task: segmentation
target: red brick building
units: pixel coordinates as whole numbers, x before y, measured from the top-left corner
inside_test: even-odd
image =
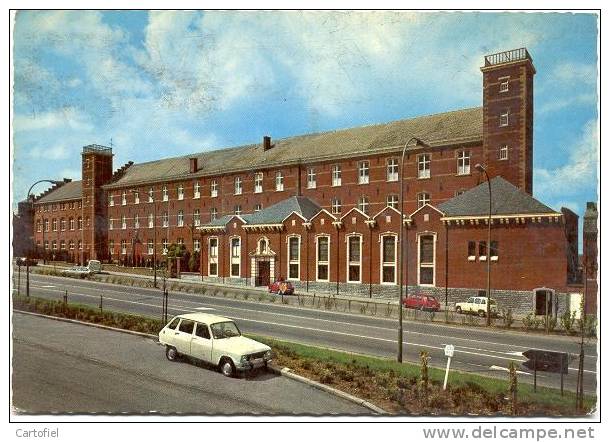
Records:
[[[138,164],[128,164],[112,174],[112,150],[101,146],[85,146],[82,156],[82,181],[70,183],[36,200],[35,239],[37,246],[52,250],[64,248],[78,260],[96,258],[132,265],[150,265],[161,259],[170,244],[184,244],[190,253],[199,253],[202,279],[261,286],[279,277],[290,279],[299,289],[373,296],[395,296],[400,278],[398,236],[402,224],[405,238],[403,276],[410,290],[431,291],[450,302],[486,289],[487,247],[490,247],[493,296],[525,311],[539,308],[535,288],[565,294],[576,269],[574,221],[533,199],[533,61],[525,48],[485,56],[483,68],[483,106],[375,125],[275,140],[265,135],[261,143]],[[488,195],[486,177],[473,167],[482,163],[492,180],[492,240],[487,244]],[[61,219],[81,219],[76,229],[61,229]],[[400,185],[404,192],[404,204],[399,206]],[[559,307],[559,297],[553,297],[555,312]],[[404,152],[404,175],[400,171]],[[53,230],[55,219],[60,228]]]

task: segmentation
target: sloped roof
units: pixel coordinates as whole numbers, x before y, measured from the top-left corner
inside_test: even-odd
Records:
[[[492,207],[492,216],[499,215],[536,214],[557,213],[557,212],[516,187],[501,177],[498,176],[491,179]],[[489,211],[488,186],[486,181],[476,187],[437,206],[447,217],[459,216],[487,216]]]
[[[272,140],[272,148],[265,151],[260,143],[193,154],[132,165],[127,169],[122,177],[103,187],[112,188],[122,187],[152,182],[158,182],[181,178],[194,177],[235,171],[256,169],[304,161],[319,161],[343,156],[368,155],[398,148],[413,136],[421,139],[431,146],[438,146],[458,142],[482,141],[483,116],[482,108],[478,107],[395,121],[386,123]],[[198,159],[198,170],[194,173],[189,173],[189,160],[192,156]]]
[[[35,201],[35,203],[45,203],[69,200],[73,200],[82,198],[82,180],[72,181],[62,185],[56,189],[50,192],[46,195]]]
[[[292,196],[260,211],[249,214],[238,215],[245,221],[246,225],[257,225],[280,224],[286,218],[293,213],[297,213],[307,220],[311,218],[320,211],[320,206],[308,198],[301,196]],[[201,227],[220,226],[224,226],[236,215],[225,215],[204,225]]]

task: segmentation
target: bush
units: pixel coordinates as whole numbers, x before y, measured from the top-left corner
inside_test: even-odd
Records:
[[[324,384],[330,384],[334,383],[334,377],[332,373],[329,369],[324,369],[320,375],[319,378],[319,382],[320,382]]]
[[[561,315],[560,319],[561,325],[565,332],[569,334],[571,334],[575,331],[574,329],[574,325],[576,318],[576,312],[571,312],[567,310]]]
[[[510,328],[514,322],[515,320],[513,314],[513,312],[511,308],[505,308],[501,309],[501,314],[503,322],[504,327],[506,328]]]
[[[534,315],[534,314],[530,312],[525,316],[522,320],[523,327],[525,331],[534,330],[538,328],[538,321]]]

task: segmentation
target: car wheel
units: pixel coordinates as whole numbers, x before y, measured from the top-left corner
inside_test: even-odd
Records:
[[[456,307],[456,311],[459,315],[460,313],[461,315],[462,311],[461,307]]]
[[[223,375],[228,377],[232,377],[235,373],[235,369],[234,365],[230,359],[226,358],[225,358],[223,359],[222,359],[219,365],[220,366],[220,370]]]
[[[166,348],[166,355],[167,359],[171,361],[175,361],[178,359],[179,355],[177,351],[174,347],[168,346]]]
[[[484,317],[486,316],[486,312],[483,310],[479,310],[478,314],[479,314],[480,317]]]

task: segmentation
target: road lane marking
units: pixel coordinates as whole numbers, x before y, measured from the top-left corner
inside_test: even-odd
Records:
[[[491,370],[504,371],[508,372],[509,370],[508,368],[494,365],[493,365],[488,368]],[[514,370],[517,374],[521,374],[529,376],[532,376],[532,374],[530,373],[518,370]]]
[[[204,311],[216,310],[214,308],[204,307],[198,307],[196,308],[195,309],[195,310]]]

